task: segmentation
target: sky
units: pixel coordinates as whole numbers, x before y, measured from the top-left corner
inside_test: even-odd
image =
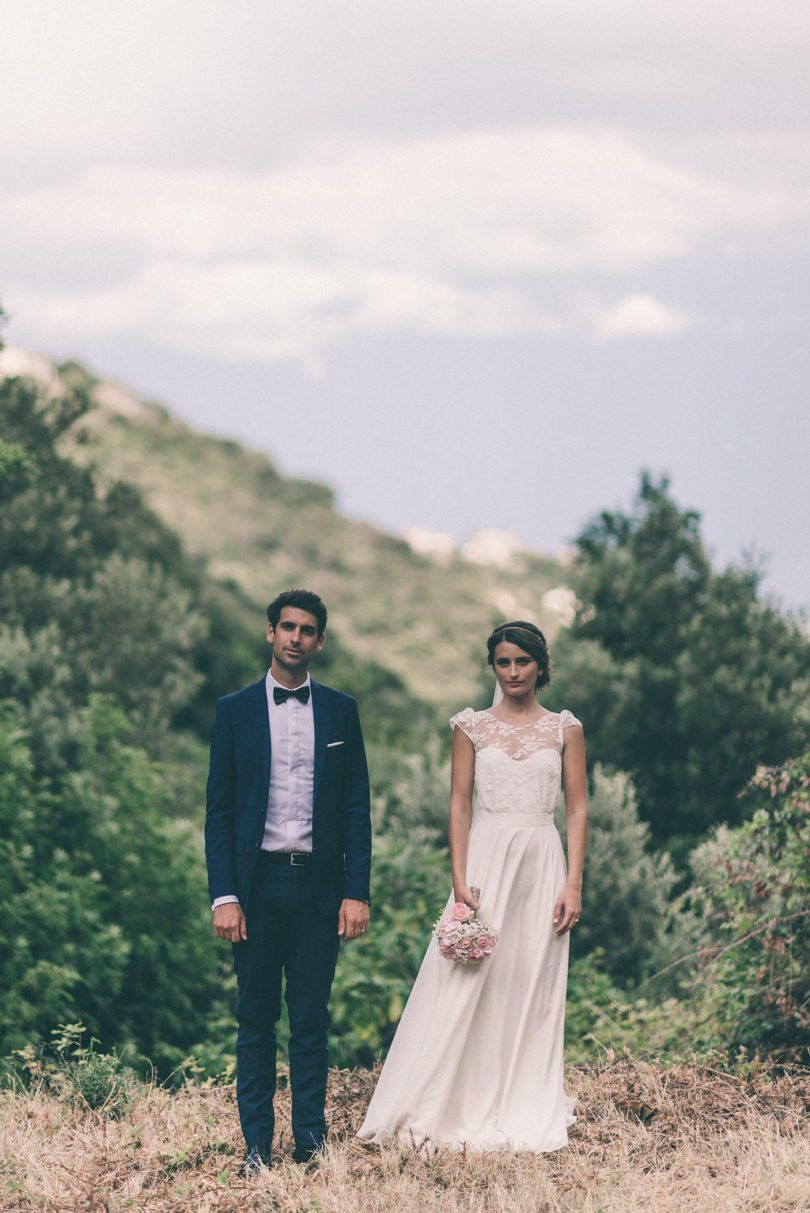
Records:
[[[197,427],[269,452],[282,471],[328,482],[342,510],[399,534],[414,526],[449,533],[460,543],[485,526],[508,529],[530,547],[553,555],[600,510],[630,508],[643,468],[670,477],[674,500],[703,514],[703,535],[718,566],[752,556],[765,568],[764,590],[790,609],[810,608],[810,410],[808,406],[810,293],[810,7],[805,0],[681,0],[676,6],[629,0],[207,0],[66,0],[0,0],[3,137],[0,143],[0,301],[10,316],[9,343],[84,363],[98,375],[121,380]]]

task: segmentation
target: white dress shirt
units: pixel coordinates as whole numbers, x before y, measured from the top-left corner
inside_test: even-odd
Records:
[[[265,681],[271,745],[271,761],[267,811],[262,846],[262,850],[311,852],[314,779],[314,720],[310,681],[309,676],[300,686],[310,686],[310,698],[306,704],[291,696],[280,704],[274,703],[273,688],[282,686],[268,670]],[[212,910],[219,905],[238,902],[236,894],[220,896],[213,901]]]
[[[266,683],[271,742],[271,759],[268,804],[262,849],[270,851],[288,851],[311,852],[314,773],[314,719],[311,693],[306,705],[292,696],[280,705],[274,702],[273,689],[281,686],[268,670]],[[301,686],[311,686],[308,677]]]

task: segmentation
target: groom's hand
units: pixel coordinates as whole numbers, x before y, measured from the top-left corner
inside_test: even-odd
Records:
[[[213,923],[215,933],[218,937],[233,943],[246,940],[247,936],[245,916],[241,907],[238,903],[232,902],[217,906],[213,912]]]
[[[344,899],[340,907],[339,916],[338,934],[346,941],[354,939],[365,933],[368,928],[370,915],[368,903],[352,899]]]

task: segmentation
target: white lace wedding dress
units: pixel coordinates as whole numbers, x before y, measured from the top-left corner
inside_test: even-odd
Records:
[[[567,1128],[573,1121],[573,1101],[563,1092],[563,1035],[569,939],[554,935],[553,908],[566,880],[565,859],[553,815],[560,796],[563,729],[580,724],[570,712],[550,713],[525,726],[504,725],[492,713],[468,708],[451,719],[474,742],[477,800],[470,833],[467,873],[468,883],[481,889],[479,917],[499,930],[500,938],[492,956],[479,966],[460,966],[443,958],[431,940],[358,1136],[378,1143],[390,1140],[477,1150],[552,1151],[567,1145]]]

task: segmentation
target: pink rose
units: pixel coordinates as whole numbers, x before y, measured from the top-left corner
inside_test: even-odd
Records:
[[[456,921],[463,922],[467,921],[470,917],[472,912],[469,906],[464,903],[459,902],[454,905],[452,913],[453,917]]]

